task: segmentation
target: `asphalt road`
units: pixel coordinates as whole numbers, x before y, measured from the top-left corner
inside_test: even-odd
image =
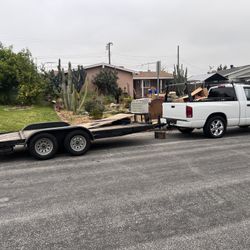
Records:
[[[169,132],[166,140],[154,140],[152,132],[99,141],[84,157],[70,157],[64,154],[58,155],[55,159],[47,161],[35,161],[21,150],[8,157],[0,157],[0,249],[141,249],[250,249],[250,129],[241,131],[237,128],[229,131],[223,139],[207,139],[197,130],[192,136],[182,135],[175,131]]]

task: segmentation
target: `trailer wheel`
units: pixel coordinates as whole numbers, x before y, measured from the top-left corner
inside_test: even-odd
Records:
[[[46,160],[52,158],[56,153],[58,149],[58,143],[56,137],[51,134],[47,133],[41,133],[39,134],[34,136],[30,141],[28,147],[30,154],[37,159],[42,160]]]
[[[178,127],[177,128],[181,133],[185,134],[189,134],[193,132],[194,128],[179,127]]]
[[[212,117],[208,119],[203,129],[204,134],[208,137],[213,138],[222,138],[226,131],[226,122],[224,118],[220,116],[212,116]]]
[[[88,133],[84,131],[80,130],[70,132],[65,138],[64,143],[65,148],[67,151],[69,153],[74,156],[77,156],[82,155],[86,153],[90,147],[91,143],[90,137]]]

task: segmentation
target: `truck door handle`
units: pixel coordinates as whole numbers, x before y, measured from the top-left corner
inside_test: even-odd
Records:
[[[250,104],[247,104],[248,107],[250,107]]]
[[[171,105],[171,108],[175,108],[174,104],[172,107]],[[250,107],[250,104],[249,105]]]

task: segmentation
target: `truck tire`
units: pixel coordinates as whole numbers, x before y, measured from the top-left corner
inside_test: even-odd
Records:
[[[204,135],[210,138],[219,138],[223,137],[226,131],[226,121],[223,117],[219,116],[211,116],[207,121],[203,129]]]
[[[193,132],[194,128],[189,128],[181,127],[176,128],[182,133],[185,134],[189,134]]]
[[[42,160],[46,160],[52,158],[56,153],[58,149],[58,143],[56,137],[51,134],[47,133],[40,133],[31,138],[31,139],[28,145],[28,149],[31,155],[37,159]]]
[[[80,130],[77,130],[70,132],[65,138],[64,142],[64,146],[68,153],[69,153],[74,156],[77,156],[85,154],[89,149],[91,145],[91,142],[89,134],[87,132]]]

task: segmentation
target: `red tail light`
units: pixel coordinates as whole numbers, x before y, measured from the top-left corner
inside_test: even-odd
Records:
[[[186,117],[188,118],[192,118],[193,116],[193,108],[190,106],[186,106]]]

